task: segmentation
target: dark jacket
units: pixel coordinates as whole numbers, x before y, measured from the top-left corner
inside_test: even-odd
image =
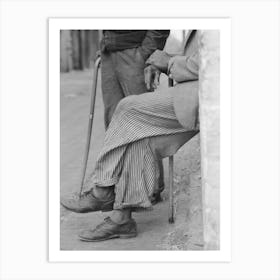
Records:
[[[170,32],[169,30],[103,30],[103,37],[101,41],[101,51],[106,52],[106,51],[110,52],[119,51],[126,49],[139,47],[139,50],[145,60],[157,49],[161,50],[163,49]]]

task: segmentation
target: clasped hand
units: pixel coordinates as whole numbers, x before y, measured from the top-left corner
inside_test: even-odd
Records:
[[[158,87],[159,84],[160,72],[167,73],[168,65],[171,56],[164,51],[156,50],[149,58],[146,62],[147,66],[144,71],[145,79],[146,86],[149,91],[153,91],[154,90]]]

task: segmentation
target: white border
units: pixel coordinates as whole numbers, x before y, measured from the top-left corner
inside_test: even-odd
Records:
[[[221,19],[161,18],[148,18],[142,19],[138,18],[113,18],[113,26],[111,20],[105,18],[85,19],[63,19],[55,18],[49,20],[49,261],[56,262],[113,262],[116,260],[124,262],[153,262],[155,259],[158,262],[229,262],[231,258],[231,148],[231,74],[230,70],[231,60],[231,20],[225,18]],[[220,245],[221,247],[219,251],[147,251],[98,251],[98,255],[95,251],[60,251],[60,244],[60,170],[60,102],[60,51],[59,47],[60,43],[60,29],[111,29],[126,29],[129,21],[129,29],[213,29],[220,29],[221,71],[221,164],[221,226]]]

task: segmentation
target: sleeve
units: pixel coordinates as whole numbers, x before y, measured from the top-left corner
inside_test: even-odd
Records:
[[[199,77],[199,56],[198,52],[196,52],[192,55],[187,57],[181,56],[183,57],[176,57],[176,56],[170,59],[168,67],[168,74],[172,74],[172,73],[176,75],[176,77],[179,77],[179,81],[181,82],[193,80],[197,80]]]
[[[141,53],[145,61],[156,49],[162,50],[164,48],[165,44],[170,32],[169,30],[148,30],[142,42],[142,44],[140,50]]]
[[[199,73],[199,64],[198,59],[199,61],[198,51],[191,56],[187,57],[186,62],[186,68],[188,76],[190,77],[189,80],[192,79],[198,79]]]

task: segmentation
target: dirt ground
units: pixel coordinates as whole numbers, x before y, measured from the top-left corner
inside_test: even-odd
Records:
[[[163,201],[154,206],[153,211],[133,214],[138,226],[138,237],[125,240],[117,239],[96,243],[80,242],[77,237],[80,230],[93,227],[104,219],[106,214],[100,212],[84,214],[78,214],[68,211],[61,207],[61,233],[60,244],[61,250],[203,250],[202,232],[201,190],[200,173],[200,163],[199,134],[182,147],[175,156],[175,199],[176,219],[175,224],[168,224],[168,187],[163,194]],[[61,110],[60,119],[61,129],[60,134],[61,162],[60,169],[61,195],[65,195],[79,190],[79,184],[82,161],[86,139],[92,75],[92,70],[76,71],[61,74]],[[104,138],[103,107],[99,80],[93,128],[93,140],[91,144],[90,156],[88,166],[87,177],[93,169],[95,160],[101,147]],[[168,172],[165,173],[165,184],[168,185]],[[168,163],[166,158],[164,164],[165,171],[167,171]],[[166,87],[166,81],[162,79],[162,86]]]

